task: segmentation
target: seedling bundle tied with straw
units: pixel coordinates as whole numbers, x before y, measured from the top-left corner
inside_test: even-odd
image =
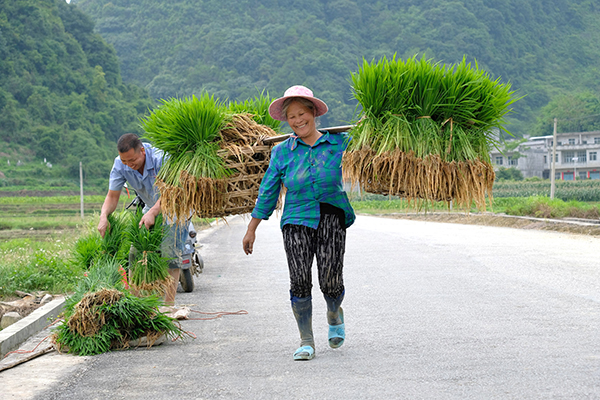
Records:
[[[278,135],[279,123],[268,116],[269,97],[263,95],[243,103],[226,104],[205,93],[199,97],[166,100],[142,121],[146,138],[168,155],[156,179],[156,184],[160,191],[162,211],[168,218],[182,223],[194,214],[201,218],[214,218],[250,212],[254,206],[260,184],[269,163],[271,146],[263,144],[262,139]]]
[[[487,74],[464,60],[459,64],[448,66],[434,63],[430,60],[410,58],[404,62],[395,58],[370,62],[365,61],[357,73],[352,74],[354,95],[363,108],[361,118],[351,133],[352,139],[344,158],[343,167],[346,175],[369,193],[393,195],[414,199],[451,202],[460,207],[470,208],[474,202],[479,209],[486,209],[485,196],[491,197],[495,174],[489,158],[489,152],[495,141],[493,134],[494,130],[504,130],[503,119],[515,100],[509,84],[490,79]]]
[[[151,346],[162,336],[178,338],[186,334],[174,320],[159,310],[166,284],[171,282],[168,272],[168,260],[158,255],[163,240],[164,232],[160,214],[157,218],[155,226],[149,230],[138,227],[142,216],[141,210],[135,214],[125,211],[120,213],[114,213],[109,216],[110,225],[103,239],[96,230],[79,239],[73,251],[73,262],[88,270],[73,294],[67,298],[63,315],[65,321],[55,329],[52,339],[58,350],[81,355],[92,355],[99,354],[115,349],[125,349],[131,345],[131,341],[146,337],[147,346]],[[128,290],[128,281],[125,269],[131,245],[136,249],[136,254],[131,260],[130,283],[137,292],[136,296]],[[137,296],[143,292],[144,296]]]

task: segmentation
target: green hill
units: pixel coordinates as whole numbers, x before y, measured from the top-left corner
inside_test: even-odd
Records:
[[[406,58],[417,53],[445,64],[457,63],[465,57],[504,82],[510,82],[519,96],[526,96],[515,104],[508,129],[518,135],[552,133],[552,116],[560,117],[559,130],[600,129],[600,104],[598,70],[600,63],[600,7],[591,0],[402,0],[357,1],[353,0],[299,0],[284,3],[276,0],[242,0],[233,2],[216,0],[72,0],[70,5],[63,0],[0,0],[0,186],[29,186],[42,179],[46,185],[65,186],[77,181],[79,161],[83,161],[85,179],[105,180],[115,153],[114,143],[123,132],[140,132],[139,119],[157,99],[186,96],[206,91],[220,99],[245,100],[266,89],[272,97],[281,95],[288,86],[304,83],[329,104],[331,112],[322,118],[322,126],[345,124],[356,119],[356,106],[350,85],[350,75],[361,61],[394,56]],[[14,165],[19,159],[30,168]]]
[[[154,99],[187,95],[206,90],[222,98],[244,99],[265,88],[273,95],[279,95],[291,84],[306,84],[330,104],[332,112],[322,121],[325,126],[352,121],[355,107],[348,79],[363,57],[369,60],[395,54],[403,58],[418,54],[449,64],[460,62],[465,54],[469,60],[477,60],[479,66],[505,82],[510,81],[518,94],[527,96],[516,104],[509,129],[520,135],[530,133],[542,108],[556,96],[582,91],[598,92],[597,66],[600,62],[600,8],[591,0],[402,0],[357,1],[353,0],[298,0],[291,2],[272,0],[245,0],[239,1],[199,0],[72,0],[97,21],[97,32],[115,47],[121,61],[123,79],[146,88]],[[552,121],[543,121],[548,130]]]
[[[94,23],[79,8],[62,0],[0,0],[0,173],[0,186],[31,186],[42,178],[47,185],[62,186],[68,185],[79,178],[79,161],[83,163],[86,179],[106,176],[110,170],[116,140],[120,135],[129,131],[139,132],[138,117],[153,104],[146,91],[131,83],[123,84],[120,74],[119,61],[113,48],[94,32]],[[46,160],[44,167],[40,166],[41,160]]]

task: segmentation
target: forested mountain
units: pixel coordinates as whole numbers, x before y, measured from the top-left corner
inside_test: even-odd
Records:
[[[418,54],[445,64],[457,63],[465,57],[504,82],[510,82],[517,96],[526,96],[515,104],[509,129],[517,134],[550,134],[554,115],[560,119],[559,131],[600,129],[599,69],[600,61],[600,8],[594,0],[386,0],[368,1],[346,0],[237,0],[72,0],[69,5],[63,0],[0,0],[0,158],[17,153],[69,167],[67,173],[76,178],[80,159],[88,176],[106,177],[114,153],[114,142],[123,132],[139,132],[139,119],[158,98],[182,97],[206,91],[220,99],[245,100],[265,90],[274,98],[294,83],[307,85],[330,106],[331,112],[322,118],[322,126],[345,124],[357,118],[349,78],[362,61],[396,56],[402,59]]]
[[[384,56],[405,58],[418,53],[448,65],[458,62],[465,56],[503,82],[511,82],[518,95],[526,96],[515,105],[512,125],[507,128],[518,134],[544,133],[552,127],[547,117],[534,128],[542,108],[557,96],[567,96],[566,102],[580,92],[586,92],[584,98],[598,98],[600,54],[600,6],[593,0],[334,0],[245,0],[233,1],[211,0],[71,0],[97,21],[96,30],[115,47],[120,59],[123,79],[147,88],[153,99],[190,95],[205,90],[221,98],[242,99],[255,95],[257,90],[267,89],[272,96],[279,96],[291,84],[306,84],[331,105],[332,112],[323,121],[324,125],[344,123],[353,119],[355,104],[352,99],[349,78],[364,56],[369,61]]]
[[[4,168],[10,160],[46,159],[50,163],[66,167],[66,174],[79,178],[79,161],[83,161],[86,176],[108,175],[115,152],[115,142],[120,135],[129,131],[140,131],[138,119],[153,103],[145,90],[132,83],[122,84],[119,61],[115,52],[94,30],[93,20],[76,6],[67,4],[64,0],[0,0],[0,156],[4,161]]]

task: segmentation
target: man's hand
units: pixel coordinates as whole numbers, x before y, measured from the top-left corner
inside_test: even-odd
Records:
[[[153,213],[147,212],[147,213],[143,215],[141,219],[139,224],[139,228],[142,228],[143,225],[147,228],[145,229],[150,229],[155,223],[155,216]]]
[[[107,229],[109,228],[109,223],[107,217],[101,215],[100,218],[100,220],[97,228],[101,236],[104,237]]]
[[[139,228],[140,228],[145,225],[146,229],[150,229],[155,223],[155,219],[161,211],[160,199],[158,199],[158,200],[153,207],[148,210],[142,217],[140,221]]]
[[[118,204],[119,199],[120,195],[120,191],[109,190],[105,199],[103,205],[101,209],[101,213],[99,223],[97,228],[102,237],[104,237],[106,232],[109,227],[107,216],[114,212]]]

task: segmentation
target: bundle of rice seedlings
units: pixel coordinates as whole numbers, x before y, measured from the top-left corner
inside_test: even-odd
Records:
[[[278,126],[268,119],[268,98],[263,96],[251,101],[226,105],[206,93],[199,97],[166,100],[148,116],[142,120],[146,138],[168,155],[156,179],[156,184],[160,191],[162,212],[171,220],[184,224],[193,213],[201,218],[220,217],[231,214],[249,212],[254,205],[260,182],[268,164],[271,148],[261,144],[263,138],[277,135],[273,129],[256,121],[267,122],[273,126]]]
[[[378,62],[364,62],[357,73],[352,74],[354,95],[362,107],[362,115],[350,134],[352,138],[343,161],[344,173],[354,182],[358,182],[366,192],[437,201],[453,201],[456,205],[468,208],[474,203],[479,209],[485,209],[486,194],[491,200],[494,171],[489,159],[489,151],[494,144],[493,131],[497,129],[505,131],[503,120],[515,100],[509,84],[501,84],[498,79],[492,80],[487,73],[463,59],[459,64],[446,66],[424,59],[417,60],[416,56],[405,61],[384,58]]]
[[[183,336],[184,332],[175,324],[173,319],[157,311],[162,302],[157,296],[142,297],[136,297],[127,292],[123,292],[117,289],[104,288],[93,292],[86,293],[81,300],[74,305],[64,323],[59,326],[54,334],[52,339],[58,350],[80,355],[94,355],[103,353],[113,349],[124,349],[129,347],[129,341],[147,336],[149,348],[160,336],[175,337]]]
[[[162,256],[161,250],[166,228],[163,224],[163,218],[160,214],[156,217],[154,226],[147,230],[143,224],[140,229],[139,225],[143,215],[141,210],[137,210],[128,228],[125,232],[125,236],[130,244],[135,249],[133,263],[129,266],[130,272],[129,283],[133,289],[145,292],[156,293],[163,295],[165,291],[172,283],[172,278],[168,272],[168,268],[169,259]]]
[[[93,263],[97,259],[101,252],[102,238],[98,232],[81,236],[76,242],[73,249],[73,261],[77,264],[89,270]]]
[[[79,282],[73,294],[68,297],[65,301],[65,316],[69,317],[72,312],[73,308],[87,293],[97,291],[101,289],[116,289],[121,291],[125,289],[122,275],[120,262],[114,258],[107,257],[96,261],[90,269]]]
[[[276,132],[280,132],[281,128],[281,121],[273,119],[270,115],[268,111],[269,106],[272,100],[268,94],[263,91],[254,98],[246,100],[242,102],[230,102],[229,109],[233,114],[249,114],[256,123],[269,127]]]
[[[101,252],[110,256],[115,256],[122,259],[126,259],[126,255],[129,247],[123,240],[127,228],[130,224],[131,217],[131,213],[127,211],[120,212],[115,212],[108,215],[109,226],[102,241]]]
[[[87,234],[80,237],[75,244],[72,255],[73,261],[74,262],[84,268],[89,269],[100,260],[116,258],[121,261],[121,265],[126,265],[127,256],[129,248],[129,243],[125,240],[124,233],[125,229],[130,224],[131,213],[126,211],[118,213],[114,213],[108,216],[110,226],[103,237],[94,229]]]

